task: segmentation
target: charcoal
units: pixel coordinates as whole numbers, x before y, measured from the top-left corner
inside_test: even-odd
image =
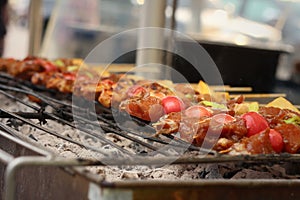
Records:
[[[207,165],[205,170],[207,173],[205,177],[207,179],[218,179],[222,178],[222,176],[219,171],[219,168],[217,164],[209,164],[211,165]]]
[[[34,140],[35,141],[39,141],[31,134],[30,133],[29,138],[30,138]]]
[[[137,173],[133,172],[124,171],[121,176],[121,178],[126,180],[127,179],[132,179],[130,180],[136,179],[140,178],[139,177]]]
[[[232,178],[233,179],[270,179],[272,178],[272,174],[268,172],[258,171],[257,171],[250,169],[244,169],[240,171],[235,174]]]
[[[164,163],[159,166],[100,166],[92,166],[84,167],[84,171],[98,175],[99,179],[108,181],[123,180],[188,180],[211,179],[296,179],[300,178],[300,169],[299,164],[295,163],[265,164],[251,164],[247,165],[239,163],[224,163],[202,164],[183,164],[179,165],[168,163]],[[44,146],[46,149],[60,157],[68,158],[97,159],[101,160],[103,155],[98,152],[93,151],[65,140],[49,134],[43,131],[26,124],[22,123],[18,120],[10,119],[9,122],[11,126],[15,128],[26,137],[31,139],[37,146]],[[98,149],[103,149],[110,156],[112,160],[123,155],[120,151],[110,144],[95,137],[53,120],[47,118],[47,123],[41,125],[62,135]],[[157,152],[157,154],[140,144],[132,141],[114,133],[106,133],[105,138],[117,145],[125,149],[134,155],[144,155],[146,160],[149,155],[154,156],[163,156]],[[4,108],[9,111],[14,112],[20,111],[27,112],[34,112],[34,110],[20,103],[8,98],[3,95],[0,95],[1,108]],[[181,152],[174,148],[165,148],[164,153],[179,157],[183,154],[191,157],[198,156],[201,152],[191,151]],[[145,123],[136,124],[138,123],[131,121],[126,123],[126,127],[141,129],[145,132]],[[152,145],[156,144],[159,150],[166,146],[146,139],[142,139],[136,135],[132,135],[133,138],[137,138],[146,143]],[[94,126],[82,123],[81,125],[95,131]],[[45,112],[53,112],[53,108],[46,106]],[[36,124],[40,123],[38,119],[31,119]],[[7,123],[7,119],[0,119],[2,123]],[[108,120],[112,120],[112,116],[107,114]],[[26,97],[18,95],[19,97],[28,101]],[[97,133],[104,135],[101,130]]]

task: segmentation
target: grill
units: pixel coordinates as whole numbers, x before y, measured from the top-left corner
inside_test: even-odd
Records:
[[[283,198],[292,199],[300,196],[298,188],[300,183],[297,179],[300,173],[297,169],[300,159],[299,154],[261,155],[243,155],[237,156],[221,155],[214,151],[190,145],[176,136],[165,136],[155,137],[153,128],[143,121],[133,118],[126,124],[127,115],[105,108],[94,102],[97,114],[93,112],[72,104],[72,96],[65,94],[59,94],[55,92],[12,77],[1,72],[0,77],[1,108],[0,113],[0,145],[1,173],[3,178],[0,183],[2,196],[8,199],[79,199],[120,198],[124,199],[182,198],[191,196],[197,198],[205,195],[209,200],[221,197],[227,199],[247,194],[247,198],[252,198],[256,196],[275,199]],[[282,178],[276,179],[220,179],[220,170],[214,174],[221,163],[223,171],[227,169],[226,176],[231,177],[246,166],[264,166],[270,170],[274,170],[272,166],[283,168],[291,173]],[[198,179],[188,178],[179,182],[175,179],[161,178],[162,174],[172,173],[181,174],[181,179],[184,179],[184,171],[195,171]],[[109,179],[108,172],[119,174],[116,178]],[[39,104],[27,100],[28,96],[32,99],[39,99]],[[88,114],[98,121],[91,121],[85,118]],[[222,195],[230,188],[230,194],[227,198]],[[280,187],[280,195],[274,191],[273,187]],[[84,100],[75,99],[83,104],[88,103]],[[115,117],[122,119],[121,123],[115,121]],[[234,165],[233,170],[229,170],[229,165]],[[152,172],[162,170],[159,174]],[[103,172],[107,171],[105,177]]]

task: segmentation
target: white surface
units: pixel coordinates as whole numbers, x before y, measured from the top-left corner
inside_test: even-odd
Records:
[[[8,31],[5,40],[5,45],[3,57],[11,57],[19,59],[21,59],[27,56],[28,54],[28,49],[29,33],[28,29],[26,27],[18,26],[14,24],[11,23],[8,28]]]

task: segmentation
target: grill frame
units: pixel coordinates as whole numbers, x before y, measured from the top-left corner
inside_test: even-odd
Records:
[[[107,182],[99,176],[89,173],[77,167],[106,165],[108,162],[112,165],[148,165],[152,166],[159,165],[163,163],[184,164],[219,163],[234,162],[263,163],[273,163],[292,162],[298,164],[300,163],[300,154],[262,155],[251,155],[231,156],[215,154],[206,156],[174,158],[176,157],[155,158],[136,156],[132,159],[125,158],[121,159],[115,159],[113,163],[105,160],[69,159],[62,159],[44,149],[43,147],[38,146],[20,133],[11,128],[2,126],[1,128],[10,133],[10,135],[0,130],[0,136],[2,141],[0,154],[1,166],[1,173],[5,174],[5,180],[1,181],[7,185],[2,187],[1,195],[5,193],[5,199],[21,199],[25,197],[32,197],[34,190],[37,189],[38,194],[34,194],[37,198],[42,197],[46,193],[57,193],[56,199],[60,199],[67,195],[72,195],[67,197],[75,197],[72,199],[81,199],[99,191],[112,191],[114,195],[122,197],[122,195],[130,193],[129,197],[137,197],[133,199],[145,198],[146,194],[153,198],[165,196],[169,198],[178,195],[183,197],[192,193],[194,197],[203,197],[204,194],[208,199],[216,199],[218,191],[222,193],[224,189],[233,188],[230,198],[247,195],[252,198],[258,195],[266,198],[271,196],[275,199],[283,198],[271,187],[280,187],[282,191],[281,195],[285,195],[286,198],[294,198],[300,196],[300,191],[298,191],[300,184],[299,180],[237,180],[227,180],[175,181],[165,180],[167,181],[148,180]],[[20,120],[24,120],[24,118],[38,118],[42,121],[49,118],[55,118],[57,115],[45,112],[42,108],[35,108],[38,113],[12,113],[1,109],[2,117],[18,118]],[[28,187],[26,191],[23,191],[19,188],[26,188],[26,184],[22,182],[18,176],[18,171],[26,171],[28,166],[36,168],[41,171],[41,177],[34,177],[34,172],[28,173],[22,173],[25,180],[34,180],[37,184],[42,176],[45,181],[41,186],[36,186],[37,188]],[[43,98],[46,102],[50,99],[34,92],[22,82],[17,83],[22,88],[10,87],[0,85],[2,89],[11,90],[15,92],[21,92]],[[50,170],[51,175],[60,177],[57,181],[66,184],[61,188],[53,187],[56,183],[52,181],[48,174]],[[59,114],[66,115],[71,115],[66,111],[62,110]],[[52,191],[42,187],[48,184]],[[54,195],[50,195],[48,199],[54,199]],[[192,150],[200,150],[196,147],[192,147]],[[105,196],[105,192],[101,192],[100,195]],[[20,100],[11,96],[15,100],[20,101]],[[106,118],[100,118],[100,120],[106,120]],[[111,127],[108,131],[114,131]],[[267,188],[262,192],[261,188]],[[8,77],[12,81],[15,79]],[[82,188],[78,188],[80,184]]]
[[[66,160],[57,159],[47,152],[45,152],[40,149],[0,131],[1,142],[6,137],[8,146],[15,146],[14,154],[19,156],[13,159],[9,159],[9,162],[4,162],[6,166],[5,174],[5,199],[30,199],[34,198],[53,199],[62,199],[66,198],[79,199],[87,199],[90,195],[97,194],[104,199],[113,196],[114,198],[131,199],[173,199],[176,197],[188,197],[199,198],[214,199],[222,197],[224,199],[240,198],[251,199],[259,197],[263,199],[298,199],[300,196],[300,180],[283,180],[267,179],[251,180],[247,179],[241,180],[223,180],[213,179],[209,180],[181,181],[159,180],[148,181],[143,180],[129,181],[121,181],[107,182],[94,174],[88,173],[77,166],[89,166],[92,164],[87,161],[77,160],[72,159]],[[40,183],[42,178],[43,183],[34,188],[26,186],[24,182],[19,180],[28,180],[36,183]],[[4,167],[1,160],[0,169]],[[39,176],[34,172],[40,170]],[[0,152],[0,157],[3,158],[3,152]],[[29,166],[32,171],[27,171]],[[53,177],[59,177],[52,181]],[[56,184],[63,187],[55,187]],[[4,191],[2,189],[1,194],[3,195]],[[35,155],[27,155],[29,154],[37,154]]]

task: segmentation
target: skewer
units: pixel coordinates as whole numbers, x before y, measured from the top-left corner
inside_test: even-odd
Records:
[[[214,90],[220,90],[232,88],[231,87],[230,85],[211,85],[208,87]]]
[[[217,91],[233,92],[251,92],[252,90],[252,88],[250,87],[232,87],[228,86],[230,87],[216,86],[210,86],[210,88],[216,92]]]
[[[218,91],[233,92],[251,92],[253,88],[249,87],[232,87],[229,85],[210,85],[209,88],[210,88],[214,91]],[[134,69],[134,66],[131,64],[112,64],[108,66],[108,72],[112,73],[116,73],[116,72],[120,73],[121,72],[120,69],[122,69],[122,72],[126,73]],[[101,65],[100,66],[98,65],[97,67],[103,70],[105,69],[105,66]],[[197,83],[191,83],[191,86],[196,87],[197,85]],[[139,69],[139,71],[149,71],[149,69]]]
[[[294,105],[293,103],[293,106],[300,110],[300,105]],[[268,104],[260,103],[261,106],[266,106]]]
[[[282,97],[286,97],[286,94],[284,93],[265,93],[267,94],[262,93],[260,94],[230,94],[230,98],[234,98],[239,96],[242,95],[246,98],[273,98]]]
[[[215,92],[223,91],[226,92],[251,92],[252,90],[252,88],[250,87],[232,87],[229,85],[209,85],[209,88]],[[193,84],[195,83],[191,84],[192,87],[196,88],[198,84]]]

